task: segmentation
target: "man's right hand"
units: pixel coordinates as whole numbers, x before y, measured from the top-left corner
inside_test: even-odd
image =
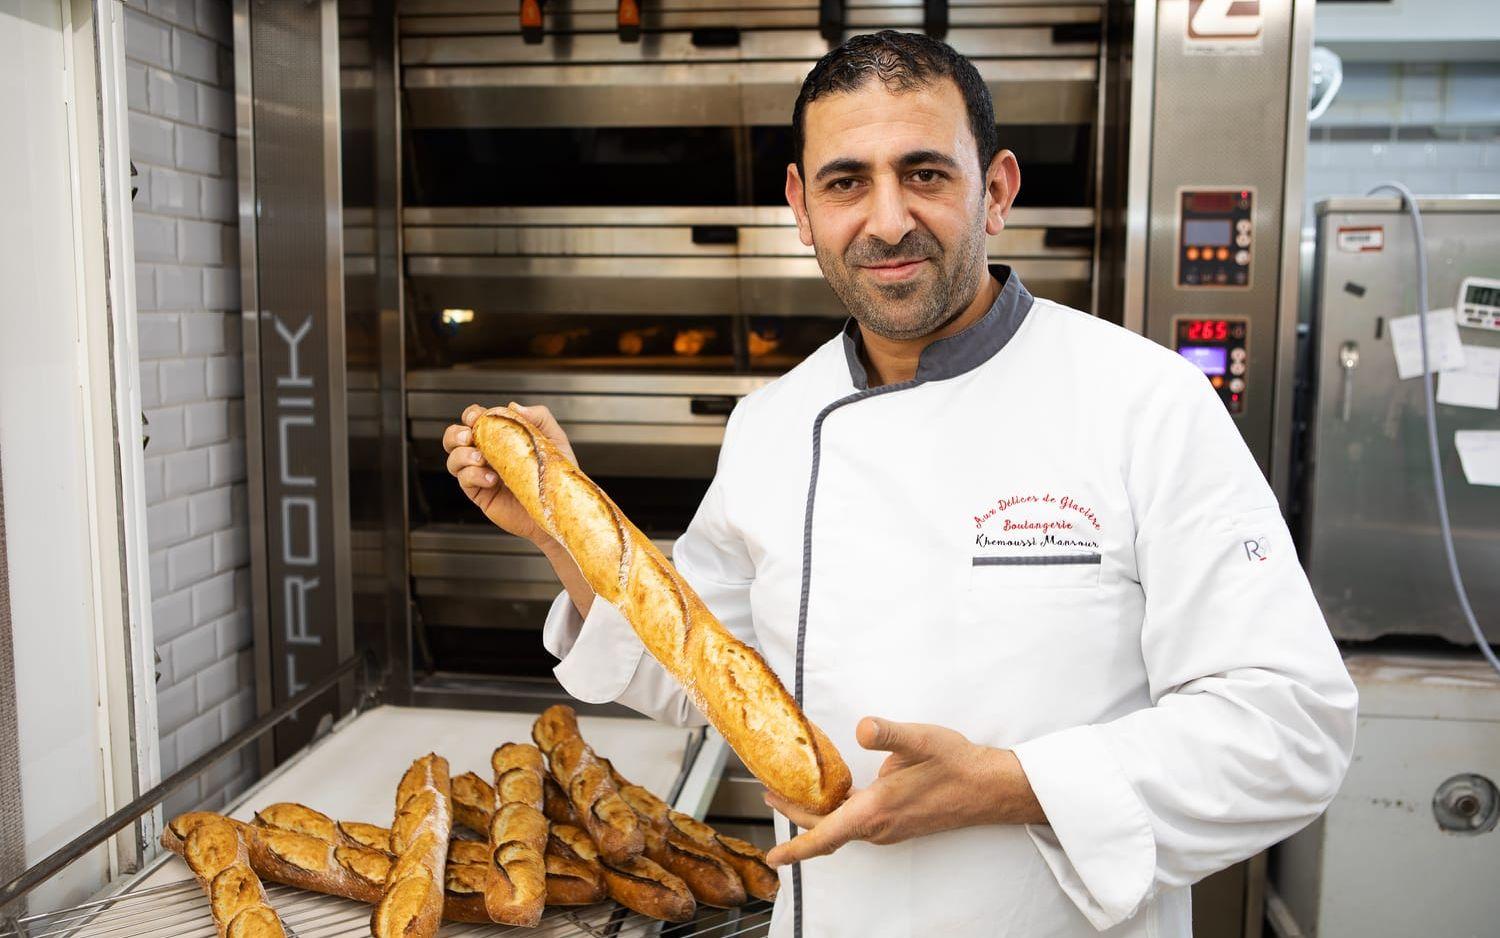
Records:
[[[448,454],[447,469],[457,480],[466,496],[480,508],[488,519],[504,530],[545,548],[553,542],[551,536],[535,522],[474,446],[473,426],[482,414],[499,411],[472,404],[463,411],[460,423],[448,426],[443,435],[443,446]],[[576,464],[576,458],[565,434],[549,410],[543,406],[525,407],[511,402],[509,407],[539,430]]]

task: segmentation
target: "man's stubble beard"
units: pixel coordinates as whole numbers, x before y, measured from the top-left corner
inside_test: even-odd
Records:
[[[981,283],[986,257],[982,209],[976,223],[951,255],[927,229],[915,228],[894,246],[872,238],[852,243],[841,258],[815,241],[815,251],[821,271],[849,314],[866,330],[890,340],[908,340],[928,335],[946,325],[972,302]],[[858,280],[860,264],[924,257],[932,267],[931,276],[924,272],[913,280],[884,285]],[[914,300],[904,316],[894,306]]]

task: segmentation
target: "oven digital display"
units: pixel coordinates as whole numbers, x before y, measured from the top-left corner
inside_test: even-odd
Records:
[[[1207,376],[1221,376],[1226,373],[1228,365],[1228,349],[1224,347],[1204,346],[1183,346],[1178,349],[1180,354],[1200,369]]]
[[[1212,191],[1208,192],[1194,192],[1185,196],[1185,205],[1188,211],[1196,213],[1227,213],[1235,207],[1236,193],[1229,191]]]
[[[1500,288],[1471,285],[1466,292],[1465,302],[1472,304],[1493,307],[1500,307]]]
[[[1232,222],[1227,219],[1189,219],[1184,222],[1183,240],[1185,244],[1201,246],[1228,246],[1232,239]]]
[[[1190,320],[1183,323],[1179,326],[1181,338],[1191,342],[1220,342],[1230,338],[1230,329],[1228,320]]]

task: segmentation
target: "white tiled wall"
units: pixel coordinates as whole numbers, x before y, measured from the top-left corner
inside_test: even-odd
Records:
[[[1344,63],[1344,83],[1329,111],[1312,125],[1308,158],[1307,205],[1325,196],[1360,194],[1391,178],[1404,183],[1418,195],[1500,193],[1500,63]]]
[[[254,710],[250,625],[237,241],[230,0],[127,0],[126,34],[131,156],[138,171],[134,215],[142,383],[149,441],[145,453],[154,622],[160,658],[158,692],[163,774],[174,771],[247,723]],[[167,815],[198,805],[214,808],[253,779],[253,765],[236,755],[167,801]]]

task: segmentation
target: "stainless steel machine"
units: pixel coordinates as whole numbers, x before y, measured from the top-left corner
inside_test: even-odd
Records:
[[[1414,314],[1416,303],[1415,245],[1411,220],[1394,197],[1328,199],[1318,203],[1316,267],[1301,556],[1335,637],[1364,642],[1388,636],[1434,637],[1469,646],[1474,643],[1452,587],[1439,534],[1421,383],[1398,376],[1391,320]],[[1454,442],[1459,431],[1500,431],[1500,401],[1490,401],[1490,409],[1437,403],[1437,430],[1457,558],[1474,610],[1492,642],[1500,639],[1500,487],[1469,483]],[[1474,313],[1456,328],[1463,346],[1500,348],[1500,331],[1478,311],[1490,307],[1459,296],[1466,279],[1500,277],[1500,200],[1489,198],[1419,198],[1426,235],[1430,279],[1427,303],[1432,310],[1469,307]]]

